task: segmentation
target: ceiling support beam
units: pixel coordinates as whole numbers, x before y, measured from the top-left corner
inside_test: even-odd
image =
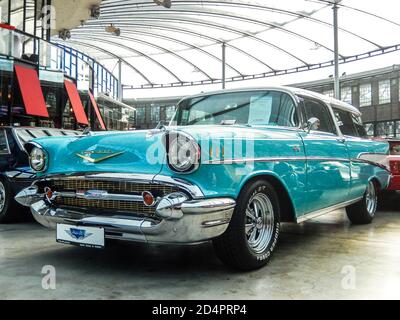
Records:
[[[339,38],[338,31],[338,1],[336,0],[333,6],[333,18],[334,40],[334,94],[335,98],[340,100],[341,99],[340,88],[339,67],[339,41],[338,36]]]

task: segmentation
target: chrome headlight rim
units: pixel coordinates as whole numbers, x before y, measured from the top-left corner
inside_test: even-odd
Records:
[[[38,144],[30,142],[29,144],[32,146],[29,152],[29,163],[31,168],[36,172],[43,172],[47,170],[48,164],[48,155],[44,148]],[[42,153],[43,159],[43,163],[39,166],[34,167],[36,166],[33,163],[32,154],[35,149],[40,150]]]
[[[200,146],[194,138],[190,135],[184,132],[178,131],[169,131],[166,135],[165,141],[166,145],[167,155],[167,163],[169,168],[173,171],[180,174],[190,174],[198,170],[200,164],[201,154],[201,150]],[[190,143],[194,150],[194,159],[187,168],[180,168],[174,165],[171,161],[171,146],[176,143],[182,137],[187,140],[187,143]]]

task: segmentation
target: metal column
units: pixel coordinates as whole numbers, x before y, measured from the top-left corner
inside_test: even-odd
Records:
[[[122,77],[122,60],[119,60],[118,63],[118,100],[122,102],[123,98],[123,94]]]
[[[222,44],[222,89],[225,89],[226,87],[226,44],[224,41]]]
[[[334,94],[335,98],[339,99],[341,98],[340,89],[339,68],[339,53],[338,32],[338,8],[339,10],[338,4],[341,0],[334,0],[335,2],[333,6],[333,17],[334,39]]]

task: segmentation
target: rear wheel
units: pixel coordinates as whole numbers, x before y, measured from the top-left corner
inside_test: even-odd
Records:
[[[226,264],[237,269],[246,270],[251,270],[259,268],[267,264],[276,246],[279,235],[280,227],[280,213],[278,197],[274,189],[270,183],[261,180],[245,187],[242,191],[237,201],[237,206],[235,210],[230,224],[227,231],[220,237],[213,241],[216,252],[219,258]]]
[[[377,208],[378,202],[378,189],[376,184],[374,181],[370,181],[367,186],[367,188],[362,200],[346,208],[348,219],[354,224],[367,224],[371,223],[375,216]]]

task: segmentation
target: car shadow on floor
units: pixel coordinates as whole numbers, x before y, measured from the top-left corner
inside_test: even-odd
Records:
[[[105,250],[82,248],[72,246],[57,244],[48,249],[33,254],[35,261],[51,265],[61,265],[66,269],[96,273],[100,275],[104,272],[121,273],[133,273],[137,276],[155,273],[159,275],[174,274],[188,275],[192,274],[212,271],[215,276],[241,273],[225,266],[216,256],[211,242],[190,246],[168,245],[157,245],[141,243],[133,243],[118,241],[109,241]],[[287,224],[283,226],[279,244],[271,263],[279,263],[279,259],[283,256],[290,259],[291,255],[295,255],[300,242],[303,251],[318,244],[319,238],[328,232],[332,235],[342,232],[344,228],[348,228],[348,222],[340,221],[333,222],[319,223],[308,222],[300,225]]]

